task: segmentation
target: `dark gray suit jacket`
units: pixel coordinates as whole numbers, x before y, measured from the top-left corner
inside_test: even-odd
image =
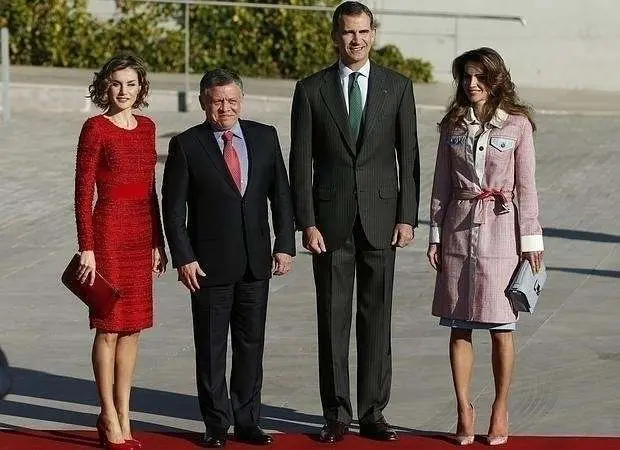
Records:
[[[297,225],[300,229],[316,225],[323,235],[328,250],[339,248],[352,230],[357,213],[368,240],[375,248],[386,248],[390,246],[395,223],[405,223],[417,226],[420,169],[419,164],[415,105],[411,80],[400,74],[371,62],[368,90],[360,139],[354,143],[348,124],[348,115],[338,73],[338,63],[297,82],[292,109],[292,138],[289,167]]]

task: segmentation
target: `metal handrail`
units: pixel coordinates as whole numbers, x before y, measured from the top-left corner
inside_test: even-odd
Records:
[[[212,6],[241,7],[245,8],[266,9],[275,9],[294,10],[312,12],[333,12],[335,8],[324,6],[293,5],[266,3],[255,3],[220,0],[140,0],[138,1],[149,3],[161,3],[182,4]],[[461,19],[479,19],[486,20],[517,21],[526,26],[526,20],[524,16],[510,15],[480,14],[470,13],[459,13],[424,11],[398,10],[390,9],[373,9],[373,13],[377,15],[389,15],[410,16]]]

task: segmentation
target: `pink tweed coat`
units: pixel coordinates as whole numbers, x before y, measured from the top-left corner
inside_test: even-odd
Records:
[[[543,251],[542,231],[538,218],[538,201],[535,183],[535,155],[531,124],[525,116],[510,115],[499,108],[490,122],[482,126],[470,109],[462,124],[454,128],[443,126],[438,147],[430,211],[430,243],[441,243],[441,271],[437,273],[432,314],[440,317],[489,323],[510,323],[518,320],[506,296],[505,290],[518,264],[520,251]]]

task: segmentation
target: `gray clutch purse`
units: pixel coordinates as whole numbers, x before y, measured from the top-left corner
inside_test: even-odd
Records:
[[[541,267],[538,273],[533,273],[531,266],[528,260],[523,260],[519,265],[516,273],[509,285],[507,289],[507,295],[514,311],[526,312],[533,313],[535,309],[541,292],[545,283],[547,277],[545,267]]]

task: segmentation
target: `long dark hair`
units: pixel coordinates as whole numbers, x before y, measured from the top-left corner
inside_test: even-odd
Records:
[[[489,95],[482,109],[479,120],[487,122],[492,118],[496,110],[500,108],[510,114],[526,116],[535,131],[536,127],[532,118],[533,112],[531,107],[521,102],[517,95],[515,86],[511,79],[510,74],[498,52],[488,47],[482,47],[468,51],[455,58],[452,64],[452,73],[456,88],[456,92],[440,125],[447,124],[451,126],[456,126],[462,121],[471,105],[467,97],[463,83],[466,64],[471,63],[479,65],[482,69]]]

